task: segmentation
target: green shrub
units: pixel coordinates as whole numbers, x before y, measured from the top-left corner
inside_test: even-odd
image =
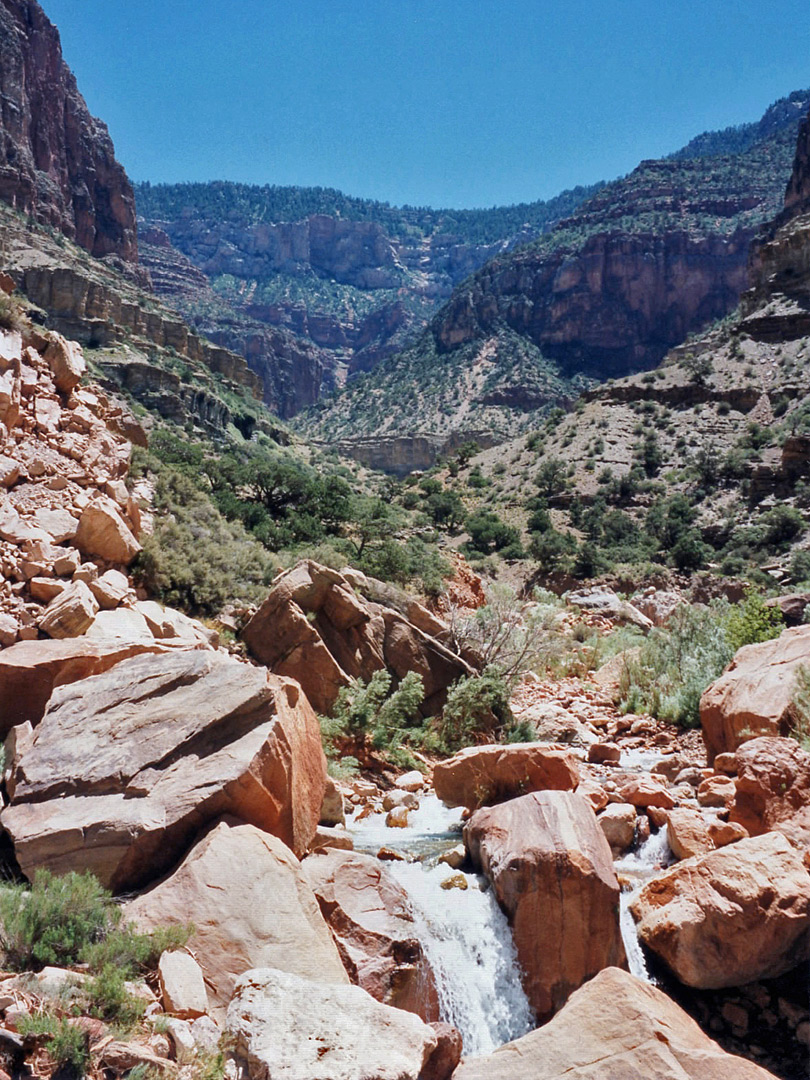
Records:
[[[87,1001],[87,1008],[90,1015],[109,1022],[114,1022],[125,1029],[134,1026],[144,1013],[145,1003],[129,992],[126,986],[126,971],[112,963],[107,963],[83,988]]]
[[[778,607],[766,608],[764,597],[758,592],[749,588],[743,601],[731,607],[724,623],[725,636],[733,653],[744,645],[766,641],[779,636],[784,626],[782,614]]]
[[[794,680],[791,708],[793,723],[793,735],[806,750],[810,750],[810,665],[802,664],[797,669]]]
[[[503,730],[513,718],[509,704],[510,694],[508,683],[503,676],[489,668],[482,674],[457,680],[448,690],[447,700],[441,715],[436,722],[436,728],[442,750],[450,754],[475,741],[475,736],[481,734],[491,735]]]
[[[421,676],[415,672],[408,672],[396,689],[391,691],[392,677],[384,668],[374,673],[369,681],[353,680],[349,686],[341,688],[329,717],[319,717],[326,756],[333,760],[343,760],[346,754],[355,762],[364,759],[371,748],[384,752],[388,758],[396,764],[412,765],[413,761],[406,748],[406,744],[422,745],[424,736],[422,719],[419,710],[424,698],[424,688]]]
[[[43,1045],[57,1067],[73,1073],[77,1077],[84,1077],[90,1062],[89,1046],[86,1034],[80,1027],[72,1025],[65,1019],[47,1012],[21,1017],[19,1031],[22,1036],[40,1039],[46,1037]]]
[[[120,922],[121,912],[95,878],[89,873],[78,874],[73,872],[59,877],[44,869],[36,870],[30,890],[20,885],[7,886],[0,893],[0,941],[6,965],[17,971],[37,970],[47,965],[64,966],[78,962],[87,948],[110,933]]]

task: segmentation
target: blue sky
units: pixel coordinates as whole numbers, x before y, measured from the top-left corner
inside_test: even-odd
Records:
[[[488,206],[550,197],[564,188],[626,174],[643,158],[664,155],[700,132],[757,118],[774,99],[810,85],[810,11],[805,0],[484,0],[40,0],[62,35],[63,52],[93,113],[108,123],[119,157],[134,180],[166,181],[226,179],[255,183],[321,185],[393,203],[456,207]]]

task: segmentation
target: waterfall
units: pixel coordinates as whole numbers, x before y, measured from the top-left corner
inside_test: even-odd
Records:
[[[644,884],[659,870],[669,865],[673,857],[667,839],[666,828],[661,828],[658,832],[652,833],[636,851],[616,861],[614,865],[618,874],[625,879],[620,898],[620,927],[630,972],[635,976],[648,982],[654,982],[648,971],[645,957],[638,939],[635,921],[629,909],[631,904]]]
[[[442,1018],[456,1027],[462,1033],[465,1055],[471,1056],[489,1053],[504,1043],[524,1035],[535,1026],[533,1015],[523,990],[511,931],[491,889],[482,890],[483,879],[471,874],[464,875],[467,889],[442,889],[441,882],[454,873],[445,866],[430,867],[417,862],[392,864],[392,872],[408,893],[419,939],[435,975]]]
[[[418,938],[435,975],[442,1019],[456,1027],[462,1035],[465,1057],[485,1054],[535,1028],[535,1019],[521,985],[520,973],[510,927],[485,879],[472,874],[463,874],[467,889],[443,889],[441,883],[458,872],[436,861],[440,853],[460,842],[460,809],[447,810],[434,795],[421,796],[419,811],[411,812],[408,829],[386,828],[383,815],[376,814],[350,824],[356,849],[375,852],[384,844],[415,857],[419,861],[387,863],[390,873],[407,892]]]

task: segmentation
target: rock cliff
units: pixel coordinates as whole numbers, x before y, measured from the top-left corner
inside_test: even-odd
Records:
[[[125,171],[115,158],[113,145],[105,124],[92,117],[62,56],[59,35],[35,0],[0,0],[0,198],[41,223],[52,225],[95,256],[115,255],[128,262],[138,262],[134,195]]]

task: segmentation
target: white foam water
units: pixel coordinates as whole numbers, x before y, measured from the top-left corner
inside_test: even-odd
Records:
[[[373,814],[357,822],[348,821],[357,850],[373,852],[386,845],[420,861],[386,863],[391,874],[407,892],[417,936],[435,975],[441,1018],[456,1027],[462,1035],[465,1057],[490,1053],[504,1043],[524,1035],[536,1025],[523,988],[510,927],[491,890],[485,887],[485,878],[465,873],[466,889],[442,889],[441,883],[456,872],[436,861],[439,854],[461,842],[461,809],[447,809],[433,793],[421,796],[419,809],[411,812],[406,829],[385,827],[385,814]]]
[[[651,983],[655,982],[648,970],[645,957],[638,939],[635,921],[629,909],[631,904],[644,884],[672,862],[673,856],[667,840],[666,830],[662,828],[652,834],[636,851],[616,861],[614,865],[617,872],[630,879],[631,884],[622,890],[620,898],[620,927],[630,972],[637,977]]]
[[[522,987],[516,954],[509,925],[490,888],[482,891],[483,879],[466,873],[467,889],[443,889],[440,883],[454,872],[442,864],[430,868],[425,863],[391,863],[391,872],[408,893],[418,936],[436,979],[441,1016],[461,1032],[466,1057],[486,1054],[533,1029],[534,1017]]]

